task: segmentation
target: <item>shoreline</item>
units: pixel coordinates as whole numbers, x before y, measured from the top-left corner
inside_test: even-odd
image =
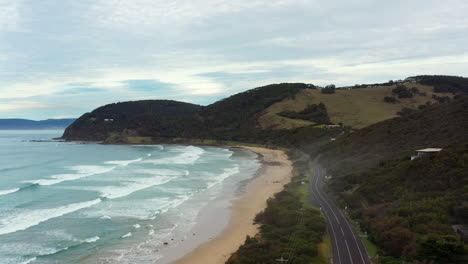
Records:
[[[258,232],[259,225],[253,223],[255,216],[266,208],[268,199],[284,189],[284,185],[290,182],[292,177],[292,163],[286,153],[281,150],[276,150],[258,147],[240,146],[235,147],[248,150],[257,154],[258,158],[262,165],[251,180],[244,187],[243,193],[236,199],[232,200],[227,208],[231,211],[228,222],[224,229],[217,235],[184,255],[180,256],[173,261],[168,263],[175,264],[191,264],[195,263],[212,264],[220,264],[225,263],[234,252],[245,242],[246,236],[255,236]]]

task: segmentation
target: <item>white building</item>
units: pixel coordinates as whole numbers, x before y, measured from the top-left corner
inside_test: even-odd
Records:
[[[439,152],[443,149],[441,148],[426,148],[424,149],[416,150],[416,155],[411,156],[411,160],[413,160],[417,158],[422,156],[431,154]]]

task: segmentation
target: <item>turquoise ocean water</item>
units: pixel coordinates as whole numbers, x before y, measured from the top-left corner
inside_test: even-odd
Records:
[[[160,145],[146,146],[84,144],[66,142],[34,142],[30,140],[45,140],[60,136],[63,131],[0,131],[0,263],[6,264],[21,263],[41,264],[66,263],[154,263],[160,256],[159,246],[173,237],[183,238],[194,225],[199,211],[215,198],[228,193],[234,196],[240,182],[251,179],[260,166],[254,153],[238,149],[190,146],[164,146]]]

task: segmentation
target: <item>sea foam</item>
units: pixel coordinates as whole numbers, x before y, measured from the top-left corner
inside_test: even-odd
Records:
[[[121,238],[125,238],[133,236],[132,235],[132,233],[130,232],[126,234],[121,237]]]
[[[0,235],[12,233],[30,228],[48,220],[68,214],[79,210],[85,208],[95,205],[101,202],[101,199],[96,199],[94,200],[71,204],[59,207],[46,209],[23,210],[19,210],[16,212],[11,213],[6,217],[0,220]]]
[[[48,179],[41,179],[37,180],[25,181],[23,182],[46,186],[48,185],[52,185],[66,181],[70,181],[88,177],[95,175],[107,173],[115,169],[115,166],[109,166],[87,165],[80,165],[76,166],[67,167],[71,170],[75,171],[77,173],[67,174],[63,174],[53,175]]]
[[[141,190],[154,186],[160,185],[169,182],[174,177],[166,176],[156,176],[158,177],[142,178],[135,178],[131,181],[124,184],[120,186],[108,186],[95,188],[91,188],[100,192],[102,197],[110,199],[114,199],[124,197]]]
[[[120,160],[110,161],[104,162],[104,164],[117,165],[124,166],[128,166],[130,164],[137,162],[142,161],[142,158],[137,158],[139,159],[129,160]]]
[[[93,237],[83,240],[83,242],[90,243],[92,243],[97,241],[101,238],[98,236],[94,236],[96,237]]]
[[[171,157],[163,158],[155,160],[151,160],[151,159],[143,161],[143,163],[149,163],[157,165],[164,164],[194,164],[201,156],[205,151],[204,149],[197,147],[191,146],[189,146],[184,148],[177,151],[178,153],[183,152],[175,157]]]
[[[227,178],[236,174],[239,173],[239,167],[237,166],[235,167],[229,168],[225,168],[222,173],[213,178],[209,181],[208,182],[208,188],[210,188],[215,185],[222,182],[223,181]]]
[[[0,190],[0,196],[5,195],[12,193],[14,193],[20,190],[20,188],[14,188],[16,189],[6,190]]]

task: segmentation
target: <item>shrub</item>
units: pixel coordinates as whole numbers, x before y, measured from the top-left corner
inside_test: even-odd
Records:
[[[385,96],[384,98],[384,102],[391,103],[395,103],[397,101],[395,97],[393,96]]]
[[[335,93],[336,87],[334,84],[330,84],[332,85],[327,85],[326,87],[321,89],[321,93],[326,94],[331,94]]]
[[[409,98],[413,97],[413,94],[411,90],[409,89],[404,85],[397,85],[397,87],[393,89],[392,88],[392,93],[397,94],[398,96],[398,98]]]

